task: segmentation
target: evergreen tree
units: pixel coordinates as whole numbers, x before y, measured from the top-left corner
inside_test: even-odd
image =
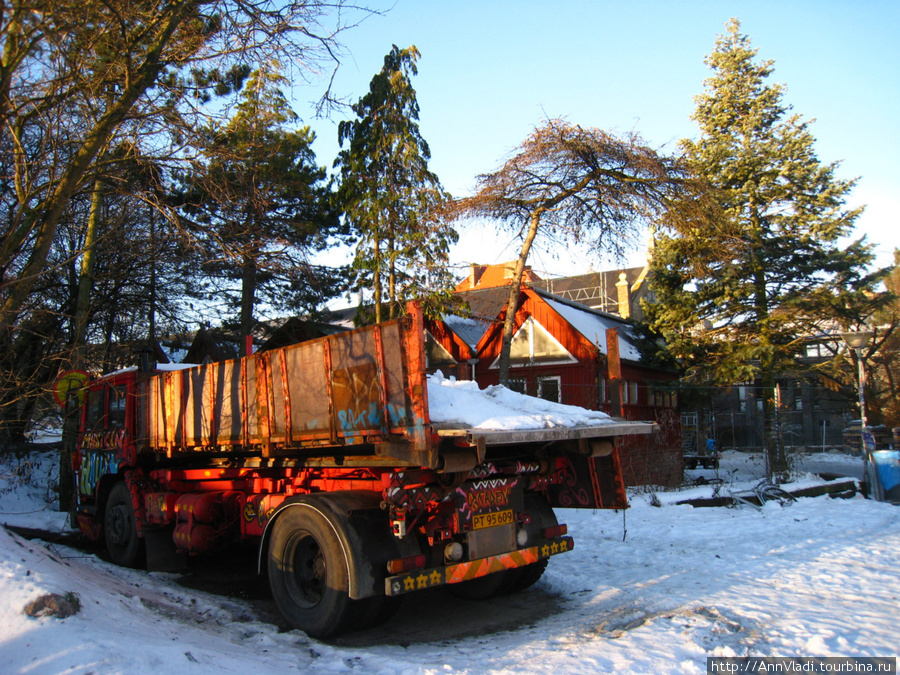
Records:
[[[277,72],[277,64],[271,64],[250,74],[234,116],[223,126],[210,129],[206,158],[186,180],[190,188],[184,210],[193,220],[193,226],[206,246],[201,247],[210,255],[204,263],[206,296],[225,302],[222,313],[233,316],[237,306],[241,335],[250,335],[255,323],[254,310],[259,302],[290,309],[316,307],[327,295],[319,278],[321,269],[309,263],[307,253],[328,246],[328,235],[338,224],[330,206],[330,197],[324,169],[316,165],[312,144],[315,136],[308,126],[292,129],[298,119],[280,88],[287,80]]]
[[[341,168],[340,203],[358,241],[353,267],[357,288],[372,284],[375,322],[383,320],[382,306],[386,289],[389,318],[396,316],[404,299],[423,298],[431,314],[440,313],[450,302],[449,291],[455,283],[447,267],[450,244],[457,241],[457,233],[438,218],[439,209],[447,198],[438,178],[428,167],[431,151],[419,131],[419,107],[410,78],[417,73],[416,64],[419,54],[415,46],[400,50],[395,44],[385,58],[382,70],[372,78],[369,92],[352,107],[358,118],[339,124],[339,139],[342,149],[335,164]]]
[[[865,270],[874,257],[862,238],[841,249],[841,241],[849,236],[861,209],[845,209],[845,200],[856,181],[836,178],[837,163],[822,165],[817,158],[808,123],[783,102],[784,86],[766,82],[773,70],[771,61],[760,61],[736,19],[731,21],[706,62],[712,72],[692,114],[701,131],[699,141],[682,140],[683,153],[692,171],[710,184],[717,208],[708,210],[704,218],[688,217],[668,222],[667,232],[658,237],[653,255],[653,285],[657,301],[648,309],[652,324],[664,334],[669,348],[682,362],[691,381],[724,383],[756,382],[763,397],[769,475],[783,475],[788,467],[774,435],[776,374],[796,370],[795,356],[804,337],[814,333],[824,320],[834,320],[835,297],[851,302],[873,288],[878,278]]]
[[[872,402],[870,418],[874,424],[884,424],[889,427],[900,427],[900,249],[895,248],[893,256],[894,264],[885,280],[886,289],[891,298],[874,314],[872,323],[876,328],[871,352],[868,356],[872,374],[871,380],[872,392],[867,392],[867,400]]]

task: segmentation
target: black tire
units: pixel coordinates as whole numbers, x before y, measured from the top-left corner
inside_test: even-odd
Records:
[[[300,504],[286,509],[275,521],[269,546],[268,559],[269,582],[274,601],[285,618],[293,626],[318,639],[328,638],[352,626],[353,609],[360,606],[349,598],[348,563],[340,541],[330,522],[312,505]]]
[[[548,565],[549,560],[545,559],[527,566],[507,570],[469,581],[448,586],[454,595],[468,599],[481,600],[522,591],[534,585],[542,576]],[[532,546],[540,536],[541,530],[559,524],[555,514],[543,496],[535,493],[528,493],[525,497],[525,509],[531,516],[531,522],[522,527],[528,534],[527,546]]]
[[[112,562],[125,567],[139,567],[144,561],[144,541],[138,536],[134,509],[130,493],[124,481],[119,481],[112,488],[107,499],[104,520],[104,532],[107,551]]]
[[[399,597],[390,597],[385,595],[370,597],[356,601],[352,601],[354,618],[348,624],[346,630],[362,630],[387,623],[400,609],[403,599]]]
[[[513,569],[498,572],[464,582],[448,585],[447,589],[454,596],[469,600],[484,600],[502,594],[502,589],[510,576],[519,570]]]
[[[553,510],[542,495],[530,493],[525,496],[526,510],[532,515],[531,522],[522,528],[529,534],[529,547],[540,536],[540,532],[545,528],[558,525],[558,520]],[[532,586],[539,581],[548,565],[549,560],[545,559],[534,564],[512,570],[504,584],[498,591],[498,595],[516,593],[524,590]]]

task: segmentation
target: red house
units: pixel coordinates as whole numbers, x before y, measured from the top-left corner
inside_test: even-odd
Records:
[[[637,347],[632,326],[620,317],[595,310],[523,284],[521,289],[511,350],[510,387],[523,393],[559,402],[607,412],[624,419],[657,421],[659,428],[651,437],[631,437],[620,446],[620,458],[627,484],[675,485],[681,483],[683,470],[680,422],[672,387],[677,375],[646,366]],[[449,316],[428,326],[428,363],[430,368],[461,379],[475,379],[482,387],[499,383],[499,360],[502,327],[509,289],[507,285],[461,292],[472,310],[469,318]]]

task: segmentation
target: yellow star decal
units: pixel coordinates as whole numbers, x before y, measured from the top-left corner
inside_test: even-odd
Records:
[[[441,580],[441,575],[438,570],[434,570],[430,576],[430,580],[432,585],[440,584]]]
[[[418,589],[422,589],[427,588],[428,584],[428,576],[424,574],[420,574],[416,579]]]
[[[550,556],[550,549],[549,545],[545,544],[542,548],[541,553],[542,557],[546,558]]]
[[[411,576],[404,579],[405,590],[410,591],[415,589],[415,579]]]

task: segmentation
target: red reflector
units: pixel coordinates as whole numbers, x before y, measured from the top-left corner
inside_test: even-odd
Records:
[[[389,573],[394,575],[425,567],[426,559],[425,555],[418,555],[405,558],[391,560],[387,564],[387,568]]]
[[[566,524],[562,524],[550,527],[543,529],[543,534],[544,538],[549,539],[557,538],[566,535],[568,530]]]

